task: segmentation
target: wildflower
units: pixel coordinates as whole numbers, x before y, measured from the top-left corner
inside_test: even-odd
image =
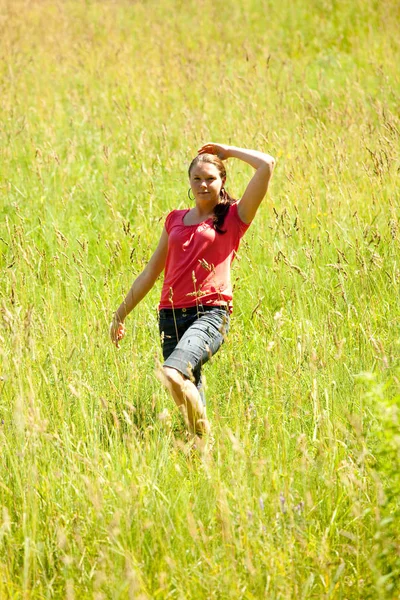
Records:
[[[304,503],[305,502],[301,501],[294,507],[294,511],[299,513],[299,514],[303,511],[304,507]]]

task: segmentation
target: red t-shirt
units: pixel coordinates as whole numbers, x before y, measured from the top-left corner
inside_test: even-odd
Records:
[[[208,305],[227,305],[232,306],[232,289],[230,277],[230,267],[239,246],[240,240],[250,225],[244,223],[239,217],[236,202],[230,206],[222,228],[227,233],[223,234],[216,232],[212,225],[212,218],[195,225],[184,225],[183,220],[189,210],[175,210],[168,214],[165,225],[169,238],[164,280],[159,308],[181,308],[195,306],[199,304]]]

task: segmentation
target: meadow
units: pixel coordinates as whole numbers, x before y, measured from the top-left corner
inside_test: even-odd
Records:
[[[399,3],[395,0],[281,0],[163,0],[0,0],[0,599],[12,599],[308,599],[400,598],[400,202],[399,198],[400,142]],[[201,144],[211,141],[261,149],[278,159],[269,193],[242,243],[234,267],[234,313],[227,343],[206,368],[208,411],[216,440],[212,453],[203,456],[187,450],[181,419],[153,373],[161,357],[156,310],[161,287],[159,282],[127,320],[127,335],[118,351],[109,341],[108,330],[112,315],[155,248],[168,211],[188,206],[187,166]],[[227,190],[239,198],[252,169],[230,159]]]

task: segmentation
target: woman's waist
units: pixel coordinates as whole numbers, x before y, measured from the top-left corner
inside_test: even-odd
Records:
[[[228,303],[224,302],[225,303],[211,304],[206,305],[200,304],[183,307],[171,307],[159,306],[158,311],[160,316],[170,317],[171,316],[181,316],[199,314],[204,314],[211,311],[220,309],[230,313],[232,307]]]
[[[225,278],[210,277],[200,280],[194,275],[189,279],[165,279],[163,284],[161,293],[162,305],[168,306],[172,304],[179,308],[201,304],[205,305],[212,304],[224,304],[232,299],[232,286],[229,275]]]

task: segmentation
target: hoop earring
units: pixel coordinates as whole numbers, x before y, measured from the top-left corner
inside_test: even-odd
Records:
[[[196,199],[190,195],[191,189],[192,188],[189,188],[187,194],[190,200],[193,201]]]

